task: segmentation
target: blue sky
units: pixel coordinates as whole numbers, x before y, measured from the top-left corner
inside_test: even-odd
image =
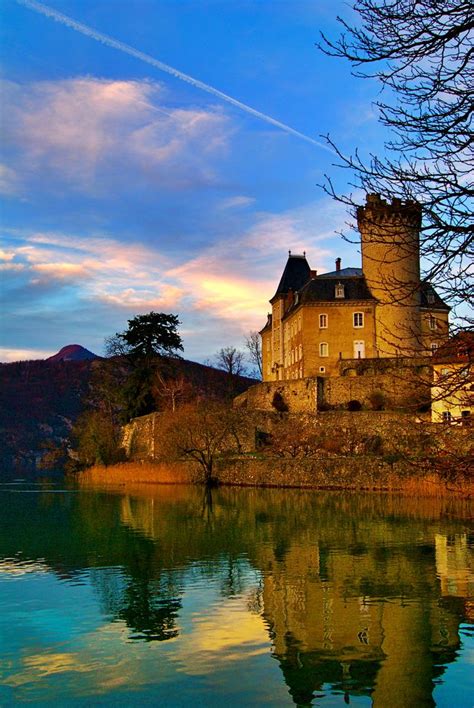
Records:
[[[0,184],[2,195],[1,252],[3,316],[0,361],[45,357],[69,343],[78,343],[100,354],[105,337],[126,328],[127,318],[153,310],[179,314],[186,358],[204,361],[224,345],[242,346],[245,334],[262,326],[289,250],[306,253],[312,268],[332,271],[335,257],[342,256],[344,265],[359,265],[358,250],[337,235],[349,216],[317,187],[326,172],[342,190],[351,176],[333,166],[336,158],[326,149],[280,129],[135,57],[104,44],[13,0],[5,0],[1,9],[2,151],[0,159]],[[377,97],[377,83],[351,78],[349,65],[325,56],[316,48],[320,30],[335,37],[337,13],[351,19],[351,9],[338,0],[302,1],[52,0],[48,7],[151,56],[215,88],[315,140],[328,133],[344,151],[381,152],[384,137],[371,104]]]

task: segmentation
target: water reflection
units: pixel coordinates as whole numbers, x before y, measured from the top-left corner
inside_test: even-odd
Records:
[[[385,496],[326,494],[302,491],[220,489],[204,499],[199,488],[163,487],[117,494],[85,492],[71,495],[3,495],[5,512],[0,535],[0,578],[17,577],[26,568],[50,571],[68,585],[86,572],[102,625],[101,634],[115,644],[126,626],[127,652],[121,646],[127,679],[108,691],[137,684],[162,691],[167,680],[185,682],[185,677],[223,672],[219,689],[224,697],[240,689],[240,704],[278,703],[284,685],[296,705],[373,702],[373,706],[435,706],[436,684],[448,681],[447,667],[453,662],[462,662],[460,625],[473,620],[473,540],[466,521],[472,513],[466,503],[440,500],[406,500]],[[71,652],[59,655],[51,646],[48,655],[50,665],[63,667],[60,672],[91,671],[87,661]],[[36,669],[34,681],[39,683],[37,654],[29,653],[27,637],[16,676],[21,685],[22,671]],[[147,643],[161,649],[163,664],[151,681],[150,655],[141,653]],[[252,687],[235,687],[234,665],[245,660]],[[267,696],[259,684],[268,680],[268,660],[273,661],[285,683],[272,683]],[[204,686],[193,685],[208,706],[211,702]],[[453,704],[464,705],[459,694]]]

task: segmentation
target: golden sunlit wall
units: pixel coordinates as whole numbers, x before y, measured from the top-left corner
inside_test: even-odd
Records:
[[[306,305],[303,309],[303,332],[304,376],[310,376],[339,375],[338,363],[341,357],[345,359],[358,358],[358,351],[363,359],[375,357],[374,303],[352,301],[343,303],[321,303]]]
[[[438,348],[448,339],[449,331],[449,313],[445,310],[430,310],[423,308],[421,311],[421,330],[423,353],[428,355],[431,354]]]
[[[275,380],[275,375],[273,370],[272,372],[273,362],[272,333],[271,326],[261,331],[262,345],[262,377],[264,381],[271,381]]]
[[[293,304],[294,294],[280,295],[272,302],[271,339],[266,327],[262,334],[263,358],[264,362],[263,381],[269,381],[339,374],[338,359],[378,358],[407,356],[411,357],[430,354],[448,338],[448,312],[443,309],[421,307],[419,248],[419,233],[421,222],[421,211],[419,205],[409,202],[403,203],[395,199],[390,205],[377,195],[368,195],[366,205],[358,209],[357,218],[361,236],[362,270],[373,300],[353,301],[304,302],[294,309]]]
[[[434,369],[434,385],[432,389],[432,423],[446,423],[455,422],[466,423],[472,421],[474,414],[474,374],[471,367],[465,363],[453,363],[435,364]]]
[[[358,225],[361,235],[362,269],[369,289],[378,302],[377,313],[377,347],[381,357],[410,356],[421,353],[421,345],[419,231],[421,226],[421,207],[413,202],[404,204],[394,199],[390,205],[375,194],[368,195],[366,205],[357,209]]]

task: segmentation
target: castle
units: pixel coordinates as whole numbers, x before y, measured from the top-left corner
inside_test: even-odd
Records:
[[[341,375],[341,362],[365,359],[386,359],[401,358],[405,361],[430,355],[448,338],[448,317],[450,309],[430,284],[420,280],[420,249],[421,207],[417,203],[395,199],[389,204],[377,194],[368,194],[365,205],[357,209],[357,220],[361,238],[362,268],[341,268],[341,258],[336,259],[336,270],[320,274],[310,268],[305,255],[290,255],[275,293],[271,300],[272,310],[262,331],[263,382]]]

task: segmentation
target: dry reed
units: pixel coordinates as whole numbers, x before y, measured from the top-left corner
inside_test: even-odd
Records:
[[[341,479],[338,483],[334,478],[325,480],[320,477],[314,484],[308,483],[308,479],[302,480],[294,479],[283,484],[276,484],[272,474],[272,466],[268,465],[268,479],[259,476],[258,481],[241,469],[241,479],[223,479],[224,484],[230,486],[283,486],[287,487],[325,489],[331,488],[361,491],[389,492],[409,496],[439,498],[454,495],[474,499],[474,480],[466,479],[456,483],[448,483],[435,473],[409,476],[399,475],[394,472],[381,477],[380,482],[374,481],[373,476],[364,480],[364,475],[360,474],[350,482]],[[185,462],[172,462],[162,463],[142,461],[138,462],[126,462],[106,467],[102,466],[95,466],[80,474],[78,478],[80,485],[89,486],[126,486],[128,490],[132,485],[153,484],[194,484],[199,481],[199,474],[193,465]]]
[[[193,468],[185,463],[156,463],[144,461],[138,462],[128,462],[107,466],[94,466],[78,475],[78,480],[81,485],[105,485],[118,486],[138,484],[187,484],[196,482],[196,474]]]

